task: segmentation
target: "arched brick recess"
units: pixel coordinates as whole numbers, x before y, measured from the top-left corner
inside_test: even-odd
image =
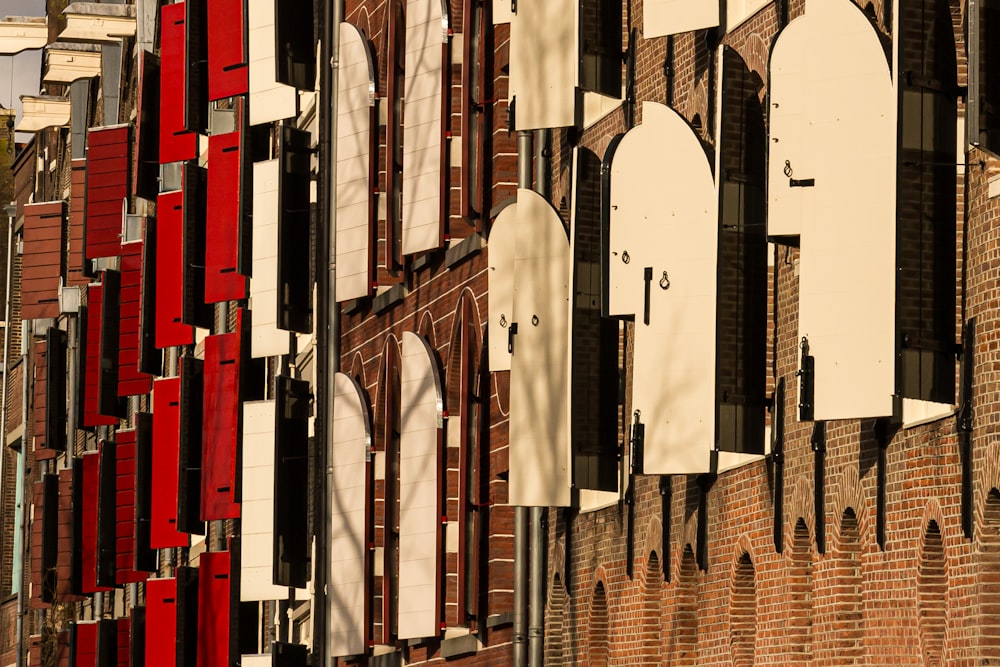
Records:
[[[419,316],[417,332],[420,336],[426,339],[430,345],[432,349],[436,349],[436,343],[433,318],[428,310],[424,310]]]
[[[674,596],[674,614],[672,622],[667,633],[666,660],[665,664],[675,667],[694,667],[697,658],[698,622],[698,570],[692,546],[688,543],[684,545],[679,562],[677,578],[677,586]]]
[[[988,493],[983,508],[980,536],[981,561],[979,572],[979,604],[981,617],[991,616],[995,618],[1000,609],[1000,491],[994,486]],[[1000,655],[1000,623],[983,624],[980,653],[983,657]]]
[[[803,521],[808,532],[815,533],[815,513],[812,482],[803,476],[799,476],[786,494],[786,511],[788,517],[796,517],[796,521]],[[786,540],[794,535],[794,527],[790,531],[786,529]]]
[[[352,377],[357,381],[359,386],[367,389],[367,383],[365,379],[364,360],[360,352],[356,352],[353,357],[349,371]]]
[[[599,580],[594,587],[591,601],[589,617],[587,663],[587,667],[607,667],[609,663],[609,621],[608,602],[604,582]]]
[[[650,517],[648,522],[644,540],[642,553],[650,554],[650,557],[655,556],[658,562],[662,562],[661,546],[662,544],[662,526],[660,518],[654,515]],[[661,568],[661,576],[662,574],[662,566]]]
[[[787,594],[788,608],[786,644],[785,651],[789,664],[806,664],[812,660],[812,621],[813,569],[813,552],[810,532],[804,519],[800,517],[795,523],[790,554],[791,561],[787,579]]]
[[[647,665],[661,665],[661,641],[659,636],[662,626],[662,610],[663,578],[660,560],[656,552],[650,552],[646,562],[645,575],[643,585],[643,606],[641,620],[642,627],[641,634],[643,638],[642,653],[640,664]]]
[[[926,523],[922,541],[917,574],[917,586],[921,653],[925,664],[929,667],[936,667],[942,664],[944,639],[947,619],[946,614],[946,599],[948,586],[946,562],[942,535],[937,521],[932,519]]]
[[[564,630],[567,594],[560,575],[556,574],[552,579],[552,584],[547,601],[546,616],[546,630],[544,640],[545,664],[558,665],[564,664]]]
[[[863,579],[861,567],[861,534],[858,519],[853,508],[848,507],[841,515],[834,556],[835,560],[834,570],[831,574],[834,579],[835,595],[834,625],[835,633],[835,654],[841,658],[845,664],[863,665],[864,654],[863,613]]]
[[[733,667],[751,667],[754,663],[756,636],[756,606],[755,571],[753,561],[749,552],[743,551],[736,561],[731,584],[729,617],[730,623],[730,643]]]

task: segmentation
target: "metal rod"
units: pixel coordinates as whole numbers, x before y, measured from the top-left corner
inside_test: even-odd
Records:
[[[534,667],[543,667],[544,661],[544,637],[545,547],[545,507],[531,507],[530,549],[530,591],[528,643],[529,649],[529,666]]]

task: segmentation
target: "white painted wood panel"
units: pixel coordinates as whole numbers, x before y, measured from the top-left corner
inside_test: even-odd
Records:
[[[411,254],[441,247],[443,240],[440,210],[441,200],[442,141],[443,47],[447,40],[447,16],[442,14],[441,0],[407,0],[406,11],[403,152],[402,204],[402,254]]]
[[[275,412],[275,401],[250,401],[244,403],[242,465],[241,542],[241,601],[257,601],[283,599],[287,598],[288,588],[273,585],[273,561]]]
[[[896,96],[886,56],[877,35],[860,9],[847,0],[810,0],[805,14],[789,24],[776,43],[771,59],[772,107],[769,177],[769,234],[801,233],[799,336],[807,338],[815,364],[814,417],[818,420],[891,416],[895,381],[895,286]],[[794,179],[815,179],[814,187],[790,187],[786,161]]]
[[[47,127],[61,127],[69,124],[71,115],[71,103],[69,98],[49,96],[33,96],[23,95],[19,97],[22,103],[22,115],[18,124],[15,128],[16,132],[35,133]]]
[[[518,0],[516,13],[511,20],[509,83],[509,97],[516,100],[515,117],[516,130],[522,130],[574,126],[579,64],[579,0]]]
[[[715,443],[715,371],[718,207],[713,175],[701,143],[686,121],[670,108],[647,101],[643,105],[643,124],[628,132],[619,145],[612,162],[610,235],[612,256],[610,266],[612,314],[635,316],[634,372],[631,389],[633,409],[640,411],[640,420],[645,426],[644,470],[648,474],[686,474],[708,472]],[[648,325],[645,320],[646,285],[645,268],[653,269],[649,289]],[[628,264],[620,260],[628,252]]]
[[[492,225],[487,243],[488,267],[488,323],[489,367],[491,371],[509,371],[511,367],[511,360],[508,348],[508,327],[513,315],[514,265],[514,250],[517,231],[517,203],[511,203],[498,214]]]
[[[365,652],[365,566],[368,550],[366,539],[366,484],[371,444],[371,428],[367,406],[362,389],[346,374],[336,372],[334,380],[334,408],[333,441],[330,452],[332,472],[330,494],[331,530],[329,547],[330,561],[328,593],[330,597],[330,615],[327,625],[327,648],[330,656],[358,655]]]
[[[258,654],[254,655],[244,654],[241,657],[241,663],[242,667],[272,667],[273,663],[271,654]]]
[[[404,332],[402,337],[400,466],[399,584],[398,605],[398,638],[406,639],[436,636],[439,632],[439,615],[437,610],[438,564],[442,557],[437,533],[440,522],[439,485],[442,463],[440,459],[440,437],[443,424],[443,399],[441,381],[433,352],[425,340],[413,332]]]
[[[16,17],[9,17],[0,21],[0,55],[13,55],[26,50],[40,49],[48,43],[48,25],[45,17],[32,18]]]
[[[371,240],[369,199],[373,190],[370,181],[371,110],[374,104],[374,88],[372,60],[366,41],[358,28],[348,23],[340,23],[340,64],[337,139],[336,248],[336,297],[339,302],[367,296],[372,288],[370,239]]]
[[[512,0],[492,0],[492,20],[495,25],[510,23],[513,17],[512,4]]]
[[[277,327],[278,297],[277,258],[278,228],[278,190],[279,164],[277,159],[273,159],[253,164],[253,225],[252,276],[250,280],[250,306],[252,314],[251,339],[251,355],[256,358],[289,354],[289,333]]]
[[[717,26],[720,22],[720,4],[718,0],[645,0],[643,6],[643,37],[647,39]]]
[[[249,95],[249,124],[254,125],[295,117],[298,112],[298,93],[296,88],[276,82],[275,0],[247,0],[248,22],[249,71],[248,75]]]
[[[82,78],[91,78],[101,75],[101,52],[84,50],[85,46],[78,49],[62,48],[49,48],[46,52],[46,67],[43,79],[43,83],[53,83],[68,84]]]
[[[558,214],[546,200],[531,190],[519,189],[515,223],[513,320],[518,326],[511,363],[509,462],[508,504],[524,506],[568,506],[570,502],[570,422],[569,403],[570,381],[570,261],[568,237]]]

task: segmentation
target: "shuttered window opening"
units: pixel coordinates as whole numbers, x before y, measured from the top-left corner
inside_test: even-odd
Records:
[[[162,371],[162,351],[156,346],[156,324],[158,316],[157,303],[157,218],[146,218],[144,223],[142,259],[140,267],[140,301],[138,331],[138,372],[151,376],[160,375]]]
[[[110,270],[101,271],[100,314],[100,321],[98,351],[98,411],[103,415],[123,418],[127,415],[124,403],[120,398],[118,390],[120,327],[121,272]]]
[[[982,0],[968,5],[966,19],[968,27],[968,57],[969,91],[967,102],[969,107],[966,121],[969,125],[969,139],[971,144],[992,152],[995,156],[1000,154],[1000,48],[995,36],[1000,28],[1000,3],[996,0]]]
[[[194,340],[193,328],[183,321],[184,285],[184,241],[183,191],[175,191],[159,195],[157,209],[155,255],[155,347],[162,348],[192,344]]]
[[[47,331],[45,343],[36,342],[36,353],[34,390],[35,394],[34,409],[35,420],[34,441],[35,459],[40,460],[54,457],[60,452],[65,452],[67,441],[67,424],[66,357],[67,352],[66,333],[51,326]]]
[[[271,0],[247,0],[249,59],[249,95],[250,109],[249,122],[251,126],[295,117],[298,113],[298,93],[295,88],[278,82],[276,77],[277,71],[276,54],[277,36],[275,23],[276,3]]]
[[[511,203],[501,210],[496,217],[491,227],[488,242],[488,323],[489,367],[491,371],[509,371],[511,366],[510,343],[513,335],[509,327],[513,317],[514,279],[513,269],[517,226],[517,203]]]
[[[81,533],[81,592],[85,594],[110,590],[107,586],[98,586],[98,556],[100,523],[99,512],[100,478],[100,451],[85,452],[82,458]]]
[[[208,130],[208,8],[209,0],[186,0],[184,4],[185,8],[185,19],[184,65],[185,69],[184,84],[184,128],[191,132],[207,134]]]
[[[64,205],[62,201],[24,205],[21,297],[21,318],[26,319],[56,318],[59,314],[58,292],[63,273],[63,254],[66,243],[64,220]]]
[[[763,84],[734,49],[724,45],[722,51],[717,168],[719,197],[718,278],[716,364],[718,401],[716,447],[719,451],[761,455],[765,453],[764,432],[766,413],[767,296],[766,181],[766,133],[763,110],[758,96]]]
[[[158,120],[159,128],[159,163],[164,164],[198,158],[198,134],[185,129],[185,118],[187,79],[185,46],[186,34],[186,7],[184,2],[162,6],[160,19],[161,39],[160,87]]]
[[[305,589],[309,576],[311,561],[311,544],[307,522],[309,512],[308,475],[309,440],[308,431],[311,391],[309,382],[278,375],[275,381],[275,397],[274,507],[273,578],[274,584]]]
[[[178,630],[179,618],[177,601],[178,595],[177,578],[164,578],[162,579],[149,579],[146,584],[145,632],[144,639],[145,648],[144,659],[146,665],[165,667],[182,667],[185,663],[178,661]]]
[[[298,2],[275,3],[275,34],[276,82],[302,90],[314,91],[316,82],[316,53],[314,0],[302,0]]]
[[[328,625],[326,645],[331,656],[359,655],[365,651],[368,646],[371,592],[366,585],[370,574],[371,555],[369,546],[374,538],[369,533],[369,499],[373,493],[372,476],[372,430],[369,406],[364,391],[354,380],[344,373],[336,373],[334,379],[334,407],[332,476],[330,492],[333,496],[329,542],[330,597],[334,606],[334,612],[341,622]]]
[[[145,664],[146,626],[146,605],[132,607],[130,612],[129,635],[129,642],[128,665],[137,667]]]
[[[443,444],[443,397],[441,380],[433,350],[423,338],[411,332],[404,332],[402,340],[402,357],[400,403],[400,453],[399,582],[397,635],[400,640],[438,636],[443,619],[440,597],[443,559],[441,518],[443,514],[441,500],[444,490],[442,450]]]
[[[147,577],[147,573],[136,570],[137,537],[136,504],[136,456],[137,442],[136,431],[130,429],[117,431],[114,461],[114,526],[114,560],[115,584],[120,585],[144,581]]]
[[[151,389],[152,376],[139,371],[140,359],[140,332],[144,246],[142,241],[121,244],[121,283],[120,294],[118,361],[118,396],[128,396],[148,394]]]
[[[524,130],[573,126],[576,118],[576,101],[579,67],[579,0],[551,0],[547,2],[522,2],[517,4],[510,27],[509,96],[513,101],[515,129]]]
[[[208,3],[208,11],[207,18],[208,32],[213,38],[208,40],[208,99],[213,101],[244,94],[248,92],[248,56],[247,33],[247,0],[223,0]]]
[[[608,315],[635,319],[634,366],[631,389],[633,432],[643,431],[632,465],[643,474],[693,474],[709,472],[716,441],[716,387],[717,283],[719,235],[715,179],[699,139],[683,117],[663,105],[645,101],[642,111],[643,123],[629,131],[604,158],[610,164],[604,265],[608,287]],[[648,167],[653,161],[661,166],[654,175]]]
[[[375,104],[374,100],[375,82],[374,60],[369,44],[357,27],[345,22],[341,24],[339,93],[337,135],[337,157],[336,224],[337,248],[336,297],[339,302],[369,296],[373,286],[374,189],[377,189],[377,158]]]
[[[91,259],[117,256],[120,250],[123,216],[131,191],[129,182],[130,172],[130,127],[125,124],[104,128],[91,128],[88,133],[86,180],[86,215],[84,221],[85,259]]]
[[[206,231],[206,207],[207,175],[206,170],[197,166],[193,161],[184,164],[182,186],[182,279],[183,283],[182,316],[182,323],[206,329],[211,329],[214,321],[214,307],[205,303]]]
[[[209,167],[207,181],[206,248],[212,248],[205,256],[205,303],[245,299],[247,295],[248,277],[250,272],[249,223],[247,212],[249,206],[251,166],[241,113],[237,114],[237,130],[231,133],[214,135],[209,138]]]
[[[85,158],[71,160],[71,181],[69,211],[69,253],[67,259],[67,265],[66,284],[70,286],[86,285],[90,279],[85,275],[89,268],[90,262],[85,259],[84,244],[84,223],[86,204],[86,166],[87,162]]]
[[[159,151],[160,129],[159,125],[160,105],[160,58],[149,51],[140,50],[138,80],[136,94],[136,111],[134,135],[135,154],[133,164],[133,194],[154,202],[159,191]]]
[[[187,667],[197,664],[199,640],[198,632],[199,626],[198,601],[200,569],[191,567],[181,566],[176,569],[177,591],[177,640],[176,644],[177,654],[177,665]]]
[[[155,549],[189,546],[189,536],[181,532],[178,523],[178,474],[173,473],[180,470],[179,449],[180,440],[181,380],[178,376],[154,381],[153,396],[153,410],[152,469],[158,472],[152,476],[150,487],[150,547]]]
[[[623,49],[621,24],[622,10],[622,0],[580,0],[579,8],[580,36],[580,85],[581,89],[620,99],[622,94]],[[713,5],[703,0],[688,0],[686,4],[700,7]],[[654,0],[644,3],[645,12],[655,11],[658,3]],[[655,15],[644,13],[645,26],[655,22]],[[715,13],[715,25],[718,21],[718,8]],[[645,32],[644,37],[648,38],[653,36]]]
[[[282,642],[273,642],[271,646],[271,664],[274,667],[307,667],[309,654],[306,646],[298,644],[293,644]]]
[[[117,416],[105,413],[102,409],[102,370],[101,366],[102,356],[102,336],[104,297],[103,293],[104,287],[101,283],[92,283],[87,287],[88,305],[81,309],[80,374],[80,382],[81,426],[92,427],[118,424]]]
[[[405,72],[403,96],[405,103],[405,121],[403,125],[402,186],[402,253],[406,255],[438,248],[443,245],[448,206],[444,199],[444,170],[447,158],[447,143],[444,138],[444,120],[450,113],[446,91],[450,86],[450,71],[445,66],[449,43],[449,15],[441,0],[408,0],[406,8]]]
[[[112,588],[116,585],[115,569],[116,565],[117,493],[117,473],[116,454],[117,444],[113,441],[105,440],[98,443],[98,481],[97,508],[97,540],[96,579],[98,586]]]
[[[205,525],[201,518],[201,483],[202,450],[204,361],[187,355],[180,359],[179,432],[178,454],[179,468],[177,503],[177,528],[189,534],[205,535]]]
[[[801,251],[798,340],[806,339],[812,360],[813,418],[819,420],[874,417],[892,415],[895,386],[896,225],[897,139],[897,95],[880,37],[860,8],[846,0],[807,3],[805,14],[792,21],[779,35],[770,57],[770,123],[768,199],[769,235],[801,234]],[[847,264],[856,270],[843,272]]]
[[[273,584],[274,501],[275,401],[255,401],[244,403],[242,467],[241,535],[240,544],[240,600],[245,602],[284,599],[287,595],[287,588]]]
[[[241,384],[243,372],[244,340],[242,321],[243,309],[238,309],[236,332],[205,337],[204,346],[204,414],[209,417],[203,420],[202,481],[202,498],[201,519],[206,521],[239,518],[240,508],[237,499],[237,469],[241,435],[240,425],[242,420]]]
[[[372,594],[381,606],[381,620],[371,615],[372,627],[371,640],[381,644],[392,644],[396,637],[398,617],[399,569],[399,523],[400,417],[400,350],[396,337],[390,334],[383,347],[379,375],[376,413],[377,437],[375,448],[382,457],[382,514],[380,523],[376,510],[379,498],[374,492],[368,497],[371,541],[373,549],[381,548],[381,576],[373,567],[368,570]],[[381,527],[381,545],[376,536]]]
[[[488,29],[486,4],[473,0],[464,0],[462,12],[463,28],[462,79],[462,128],[461,189],[462,205],[461,214],[467,222],[481,232],[486,230],[486,217],[491,206],[489,164],[492,158],[490,153],[493,112],[492,94],[493,88],[492,74],[493,66],[492,30]],[[450,237],[454,238],[465,235],[458,230],[450,228]]]
[[[151,539],[153,492],[152,486],[153,474],[153,425],[154,419],[152,413],[136,413],[135,418],[135,460],[134,495],[135,507],[134,514],[135,532],[133,569],[137,572],[155,572],[157,567],[157,556],[155,548],[151,546]]]
[[[644,6],[642,29],[643,35],[646,39],[718,26],[720,22],[720,3],[702,0],[647,0]]]
[[[197,667],[213,667],[230,665],[232,654],[230,562],[231,556],[229,551],[205,552],[199,558],[198,597],[198,618]]]
[[[391,278],[390,283],[403,280],[405,261],[402,252],[402,230],[403,106],[406,58],[405,52],[406,32],[404,0],[392,0],[388,16],[387,59],[387,100],[385,140],[385,166],[386,178],[384,235],[379,239],[383,246],[382,264]]]
[[[531,190],[519,189],[513,222],[515,238],[513,265],[502,269],[513,273],[513,310],[508,327],[511,354],[509,504],[524,506],[568,506],[570,502],[570,352],[568,348],[570,328],[569,313],[570,249],[565,230],[557,212],[545,199]]]
[[[944,166],[958,163],[956,143],[958,72],[951,8],[947,0],[925,0],[899,7],[899,65],[897,79],[901,88],[899,116],[899,171],[896,225],[897,279],[896,308],[901,367],[899,393],[905,398],[951,404],[955,399],[956,228],[957,171]]]
[[[256,358],[288,354],[290,343],[288,333],[277,328],[278,302],[279,298],[278,283],[278,201],[279,161],[275,159],[253,164],[253,229],[252,276],[250,282],[250,305],[253,315],[251,334],[251,355]],[[301,256],[296,259],[301,265]]]
[[[79,552],[76,546],[76,540],[79,527],[76,498],[76,487],[80,482],[76,472],[77,466],[61,469],[58,474],[58,493],[61,500],[57,522],[56,589],[56,599],[62,602],[78,602],[84,598],[74,593],[79,587]]]
[[[36,532],[40,534],[40,568],[39,587],[36,594],[45,603],[51,603],[57,600],[58,576],[59,520],[59,480],[56,474],[44,474],[40,483],[42,495],[40,507],[36,505],[36,519],[41,525]]]
[[[278,176],[278,257],[277,261],[278,283],[278,328],[307,334],[312,332],[312,309],[313,305],[312,282],[307,259],[303,257],[303,251],[310,248],[310,186],[311,134],[306,131],[282,125],[278,153],[280,168]]]

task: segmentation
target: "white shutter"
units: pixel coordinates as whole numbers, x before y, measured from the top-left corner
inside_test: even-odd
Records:
[[[252,274],[250,281],[250,305],[252,313],[251,344],[251,355],[256,358],[289,354],[289,333],[277,327],[278,295],[277,261],[278,229],[278,193],[279,163],[277,159],[253,163],[253,229]]]
[[[409,254],[442,247],[441,197],[442,145],[443,45],[446,41],[447,17],[442,14],[441,0],[409,0],[406,7],[406,16],[403,151],[402,214],[402,253]]]
[[[9,16],[6,20],[0,21],[0,55],[13,55],[26,50],[40,49],[48,43],[48,25],[45,18],[21,18],[13,19]]]
[[[645,39],[686,32],[706,28],[718,26],[720,22],[720,4],[718,0],[644,0],[642,33]]]
[[[648,474],[686,474],[708,472],[715,441],[715,373],[718,206],[713,175],[700,141],[683,118],[665,106],[646,101],[643,105],[643,124],[626,133],[613,157],[611,177],[611,252],[610,275],[612,312],[617,315],[635,315],[635,341],[631,403],[645,426],[644,471]],[[645,269],[653,270],[649,286],[649,324],[645,323],[646,284]],[[621,260],[628,253],[628,264]]]
[[[568,506],[570,502],[570,422],[569,403],[570,381],[570,305],[569,301],[570,261],[568,237],[558,214],[544,198],[531,190],[519,189],[516,213],[513,320],[518,326],[511,363],[509,473],[508,504],[524,506]]]
[[[276,81],[276,57],[275,0],[247,0],[248,23],[249,71],[248,77],[249,95],[249,124],[254,125],[295,117],[298,112],[298,93],[295,88]]]
[[[517,203],[511,203],[498,214],[492,225],[488,240],[488,299],[489,319],[488,323],[489,367],[491,371],[502,371],[511,369],[511,358],[508,349],[508,328],[513,316],[514,270],[514,252],[517,229]]]
[[[443,400],[441,382],[432,350],[424,339],[411,332],[405,332],[402,337],[400,467],[399,585],[398,606],[398,638],[406,639],[436,636],[439,631],[437,566],[441,558],[438,530],[440,526],[439,477],[441,468],[440,437],[443,424]]]
[[[372,62],[366,42],[359,29],[347,22],[340,25],[341,34],[337,140],[336,242],[336,295],[338,302],[367,296],[372,289],[371,260],[370,202],[372,190],[370,179],[371,153],[371,113],[374,102],[374,86]]]
[[[251,401],[244,403],[242,461],[241,548],[240,601],[257,601],[283,599],[287,598],[288,588],[273,585],[274,465],[275,433],[275,401]]]
[[[331,488],[329,552],[330,556],[328,591],[331,617],[327,619],[327,649],[330,656],[345,656],[362,654],[365,650],[365,566],[368,550],[366,539],[366,521],[368,465],[371,443],[371,425],[362,391],[353,379],[342,373],[335,373],[334,385],[333,441],[331,445]]]
[[[771,57],[771,135],[769,163],[769,234],[801,234],[799,301],[799,336],[807,338],[814,361],[814,417],[818,420],[874,417],[891,415],[895,384],[895,294],[896,96],[886,56],[875,30],[859,8],[847,0],[812,0],[805,15],[792,21],[779,37]],[[813,187],[791,187],[791,180],[814,179]]]
[[[562,127],[574,125],[579,66],[579,0],[517,0],[517,12],[511,19],[509,70],[509,97],[515,100],[515,122],[517,130],[523,130]]]

